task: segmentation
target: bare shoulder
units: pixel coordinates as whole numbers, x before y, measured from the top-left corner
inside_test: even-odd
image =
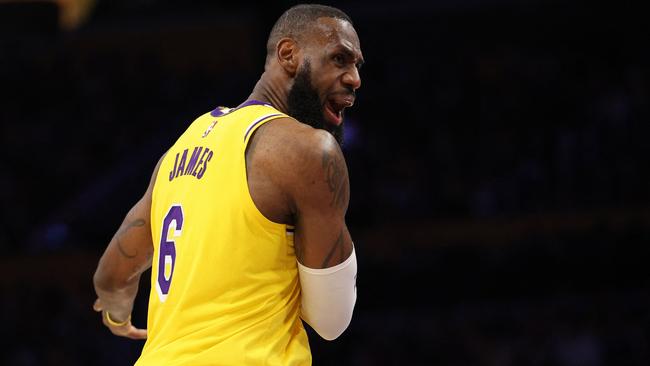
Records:
[[[290,118],[280,118],[269,122],[260,128],[255,137],[257,141],[253,142],[256,153],[264,152],[264,158],[273,161],[274,165],[287,168],[294,172],[305,173],[304,169],[314,166],[322,166],[325,162],[335,158],[344,159],[341,150],[337,142],[329,132],[311,127]]]
[[[248,158],[256,161],[250,165],[259,167],[284,191],[294,210],[299,206],[298,202],[306,198],[329,202],[338,209],[346,210],[349,198],[348,189],[349,185],[347,167],[339,145],[335,139],[329,132],[311,127],[290,118],[280,118],[269,122],[260,128],[254,137],[256,141],[251,142],[251,150]]]

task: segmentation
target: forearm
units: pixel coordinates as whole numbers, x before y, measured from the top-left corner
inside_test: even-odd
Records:
[[[104,271],[104,269],[110,269],[110,267],[103,267],[101,263],[106,263],[103,256],[94,278],[94,285],[98,298],[93,305],[93,309],[102,314],[102,322],[113,334],[133,339],[146,339],[147,335],[146,329],[137,329],[131,322],[131,314],[135,297],[137,293],[140,274],[133,276],[127,281],[115,281],[110,275],[113,271]]]
[[[127,214],[121,226],[112,239],[99,262],[93,279],[95,290],[105,310],[116,320],[125,320],[131,312],[138,289],[139,280],[142,273],[151,266],[153,251],[150,228],[147,213],[140,200]]]
[[[150,221],[151,201],[153,186],[162,158],[156,166],[145,195],[135,204],[127,214],[121,226],[111,240],[100,260],[93,278],[93,283],[98,298],[93,305],[93,309],[102,314],[102,322],[113,334],[134,339],[146,339],[147,335],[146,329],[139,329],[133,326],[130,317],[137,292],[141,274],[151,266],[153,254],[153,247]]]
[[[110,313],[114,320],[125,320],[131,312],[134,300],[138,291],[139,282],[141,275],[151,264],[151,254],[132,256],[125,256],[122,246],[118,245],[118,235],[116,235],[99,262],[97,269],[93,278],[94,288],[106,311]]]
[[[94,282],[94,286],[98,297],[101,301],[103,305],[103,309],[109,313],[112,319],[118,322],[126,320],[132,312],[133,304],[138,291],[139,280],[140,276],[139,275],[131,281],[123,284],[122,286],[115,286],[109,287],[104,283],[103,285],[101,278],[97,278],[97,273]]]

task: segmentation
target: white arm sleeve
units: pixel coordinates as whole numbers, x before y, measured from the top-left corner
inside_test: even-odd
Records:
[[[298,268],[302,294],[301,318],[305,321],[323,338],[327,340],[332,340],[340,336],[350,323],[356,299],[356,283],[357,265],[354,247],[348,259],[336,266],[323,269],[314,269],[306,267],[298,262]]]

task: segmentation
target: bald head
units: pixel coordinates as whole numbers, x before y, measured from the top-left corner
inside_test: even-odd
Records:
[[[350,17],[342,11],[336,8],[328,6],[315,4],[302,4],[293,7],[284,12],[277,21],[272,29],[267,42],[267,58],[275,53],[277,43],[283,38],[291,38],[299,42],[304,35],[308,34],[310,30],[316,27],[317,20],[324,17],[338,19],[348,22],[352,25]]]

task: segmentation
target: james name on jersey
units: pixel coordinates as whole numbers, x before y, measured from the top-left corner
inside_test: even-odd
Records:
[[[188,155],[189,149],[185,149],[181,152],[176,153],[176,155],[173,169],[169,172],[169,181],[171,181],[175,178],[185,175],[191,175],[201,180],[207,169],[208,163],[213,156],[213,151],[206,147],[196,146],[193,150],[188,161]]]

